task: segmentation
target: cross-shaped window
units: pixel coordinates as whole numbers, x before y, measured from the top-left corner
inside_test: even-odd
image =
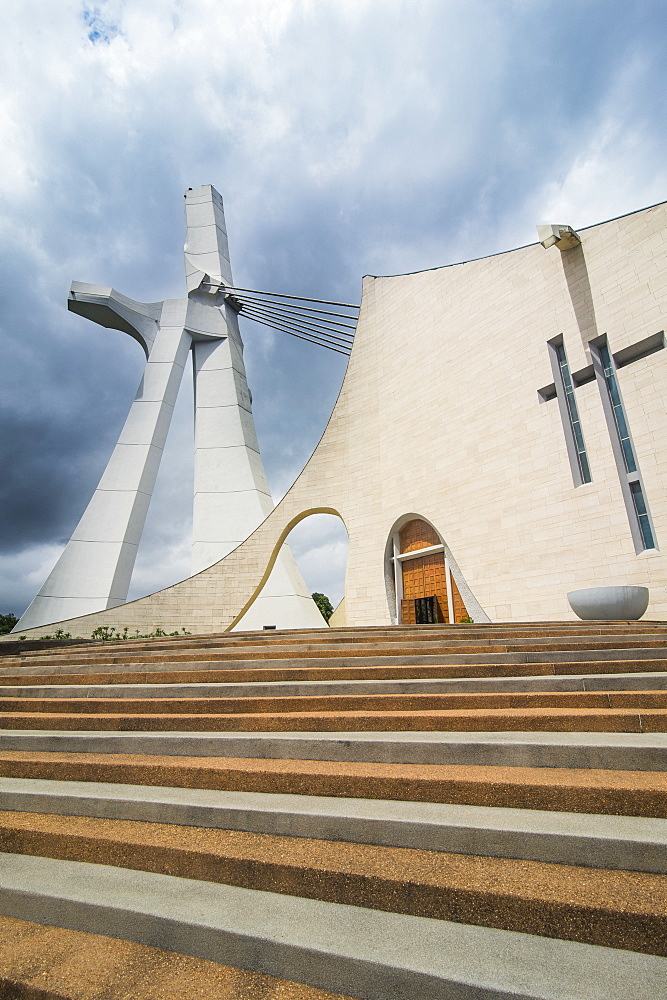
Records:
[[[591,473],[575,396],[575,388],[592,381],[597,381],[636,551],[638,552],[656,548],[655,536],[642,479],[617,378],[618,369],[665,348],[665,337],[662,331],[612,354],[606,337],[598,337],[590,342],[592,364],[574,373],[570,372],[562,336],[547,343],[555,381],[537,391],[541,403],[557,398],[575,487],[591,482]]]

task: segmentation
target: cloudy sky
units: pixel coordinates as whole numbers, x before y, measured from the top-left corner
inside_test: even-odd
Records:
[[[2,431],[0,445],[0,613],[21,613],[44,581],[98,482],[134,394],[145,359],[137,343],[66,312],[66,296],[71,279],[104,284],[144,302],[183,296],[183,191],[210,182],[223,194],[237,285],[358,302],[362,275],[404,272],[465,260],[535,241],[535,223],[554,220],[581,227],[667,199],[667,150],[664,109],[667,8],[663,0],[110,0],[83,5],[72,0],[20,0],[0,13],[0,306]],[[298,473],[321,435],[340,386],[346,360],[333,353],[244,321],[246,359],[260,443],[274,495],[280,498]],[[192,392],[185,378],[138,561],[130,596],[140,596],[189,575]],[[344,531],[326,519],[309,519],[293,534],[294,549],[310,587],[340,599],[345,561]]]

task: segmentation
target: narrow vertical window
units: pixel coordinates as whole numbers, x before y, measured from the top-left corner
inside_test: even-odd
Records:
[[[567,405],[568,414],[573,433],[581,479],[581,483],[587,483],[591,481],[591,476],[578,410],[574,393],[574,388],[564,347],[562,343],[556,346],[556,353]]]
[[[620,396],[616,374],[609,349],[607,344],[602,344],[599,348],[600,359],[602,363],[605,381],[612,409],[623,457],[625,468],[628,473],[634,473],[638,470],[624,411]]]
[[[636,480],[630,483],[630,488],[636,515],[638,520],[643,543],[645,549],[655,548],[654,540],[642,487],[640,481]]]
[[[656,547],[654,535],[647,503],[620,391],[615,364],[606,340],[590,345],[596,376],[601,393],[603,405],[630,523],[637,552]]]
[[[579,415],[569,365],[562,340],[549,342],[550,356],[563,428],[575,486],[579,486],[591,482],[591,474]]]

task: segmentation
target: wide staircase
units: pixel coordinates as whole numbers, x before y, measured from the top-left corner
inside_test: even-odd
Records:
[[[346,1000],[482,1000],[649,1000],[667,994],[667,623],[557,624],[536,625],[460,625],[249,633],[98,643],[34,651],[16,650],[0,659],[0,927],[0,997],[27,1000],[195,1000]]]

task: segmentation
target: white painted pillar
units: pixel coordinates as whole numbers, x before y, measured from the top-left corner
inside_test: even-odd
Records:
[[[189,304],[187,325],[192,337],[195,394],[195,450],[193,520],[193,573],[199,572],[228,554],[257,528],[274,507],[259,449],[243,359],[243,346],[235,310],[225,302],[225,288],[233,285],[223,205],[220,195],[209,184],[185,193],[186,230],[185,259]],[[325,627],[325,622],[317,608],[286,544],[261,594],[236,628],[254,629],[269,625],[281,627]]]
[[[195,411],[195,440],[192,572],[199,572],[225,556],[250,535],[274,507],[259,451],[243,359],[243,347],[236,314],[224,301],[224,289],[233,284],[222,198],[209,184],[185,193],[186,232],[185,259],[189,299],[188,324],[192,334]]]
[[[395,593],[395,602],[396,624],[400,625],[402,621],[403,580],[403,576],[402,565],[399,559],[400,551],[400,537],[399,533],[395,532],[392,537],[393,558]]]
[[[17,630],[69,619],[122,604],[126,599],[135,559],[190,345],[190,336],[183,330],[186,302],[166,301],[163,305],[160,322],[139,387],[120,436],[98,486],[71,538],[45,583],[18,623]]]
[[[195,384],[195,446],[193,522],[193,556],[192,571],[196,573],[222,558],[249,536],[273,509],[273,503],[259,450],[243,363],[240,343],[233,335],[221,341],[193,343],[193,361]]]
[[[455,620],[453,598],[453,592],[451,570],[447,556],[445,556],[445,568],[447,592],[448,608],[448,624],[454,624]]]

